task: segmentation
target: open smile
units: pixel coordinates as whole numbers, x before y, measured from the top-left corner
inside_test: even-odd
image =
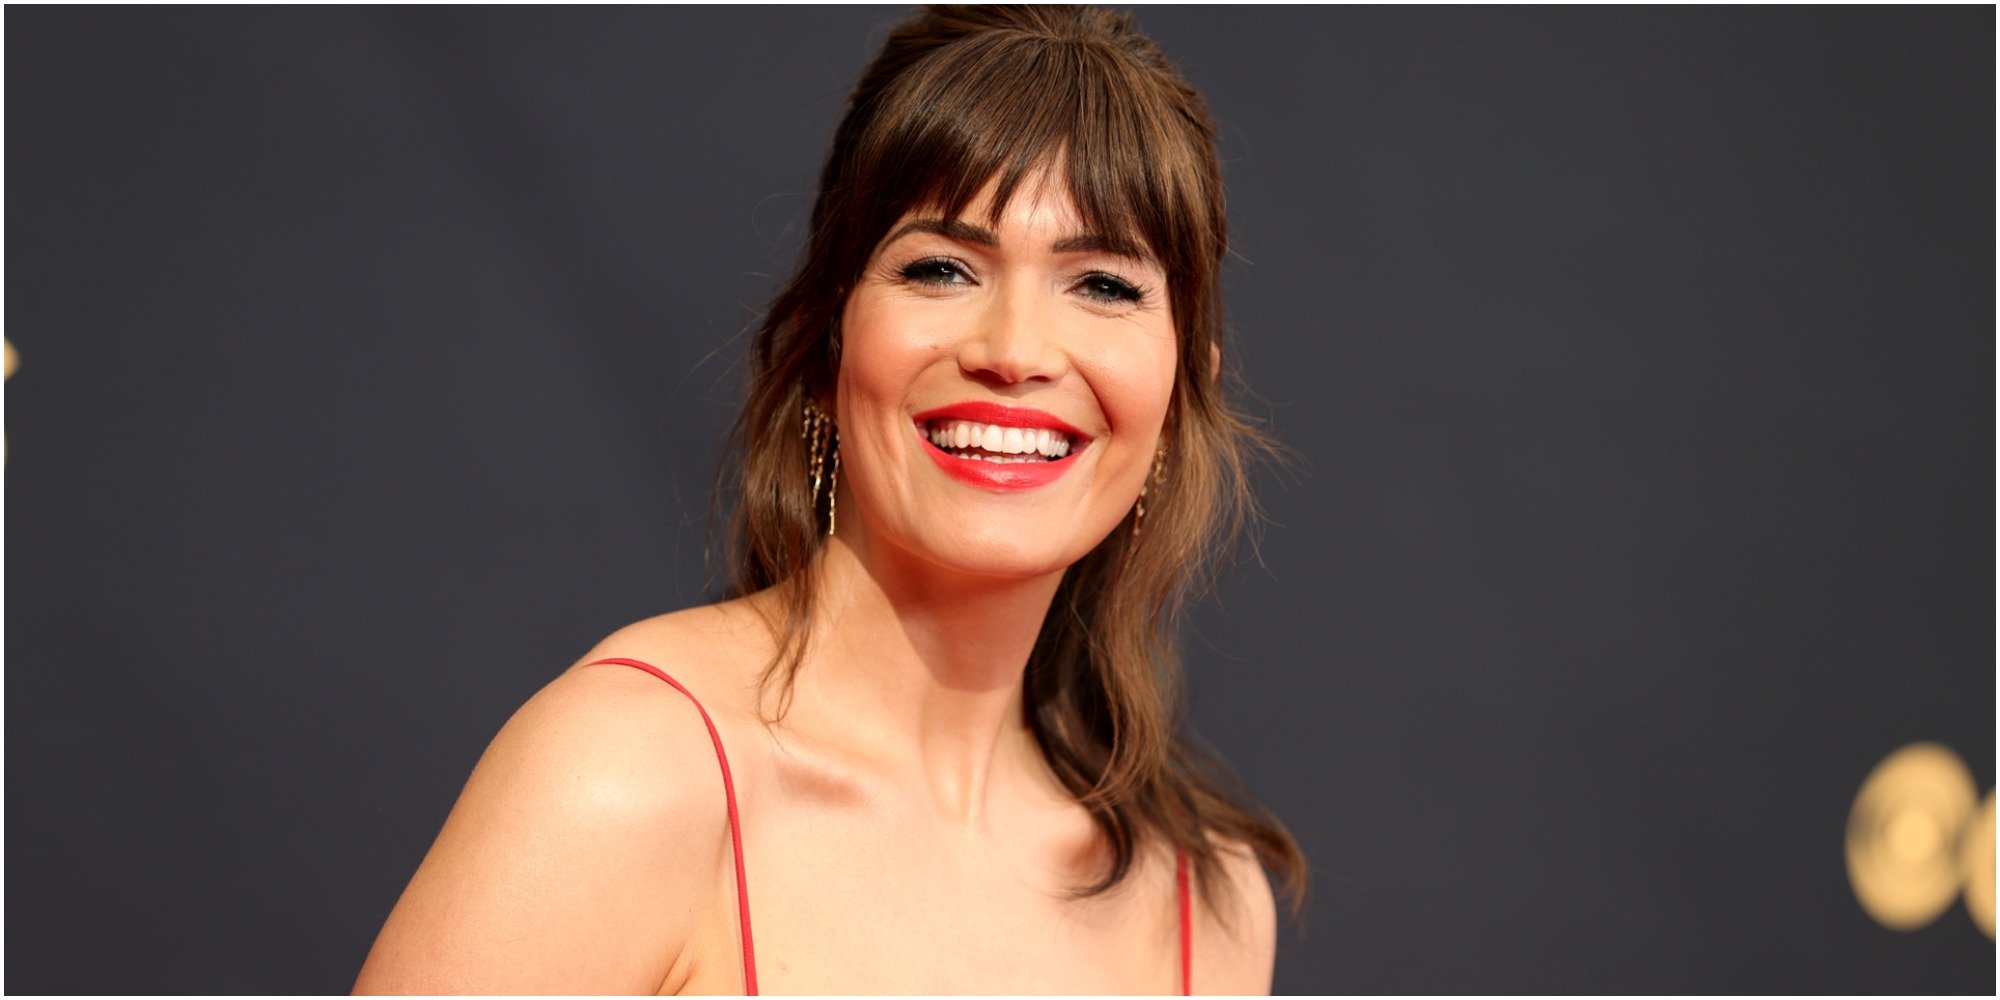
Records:
[[[918,413],[913,420],[926,452],[943,472],[967,484],[993,490],[1011,491],[1041,487],[1061,477],[1075,462],[1075,458],[1091,440],[1087,434],[1043,411],[975,401]]]
[[[961,420],[936,420],[924,425],[929,442],[957,457],[1005,463],[1011,462],[1055,461],[1067,455],[1073,446],[1068,434],[1043,428],[1023,428]]]

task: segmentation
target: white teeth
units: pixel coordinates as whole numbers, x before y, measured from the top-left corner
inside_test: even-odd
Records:
[[[991,454],[965,457],[976,457],[997,461],[1040,461],[1061,458],[1071,451],[1071,439],[1061,432],[1040,428],[1005,427],[966,421],[937,421],[925,427],[925,437],[941,449],[977,449]]]

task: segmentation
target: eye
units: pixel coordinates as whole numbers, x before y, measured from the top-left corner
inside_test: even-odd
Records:
[[[969,284],[970,280],[963,267],[958,262],[948,258],[937,257],[915,261],[901,268],[897,275],[904,281],[922,285],[942,286],[957,284]]]
[[[1145,290],[1111,274],[1100,272],[1095,272],[1084,277],[1079,284],[1087,298],[1106,303],[1141,302],[1145,297]]]

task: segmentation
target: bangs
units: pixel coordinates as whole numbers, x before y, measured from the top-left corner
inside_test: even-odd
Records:
[[[1212,273],[1222,253],[1221,206],[1209,203],[1204,182],[1212,138],[1171,107],[1158,81],[1140,79],[1146,71],[1101,44],[1034,34],[994,33],[938,49],[903,72],[860,127],[852,174],[840,185],[860,210],[844,213],[862,230],[849,234],[857,273],[891,226],[907,212],[926,209],[957,220],[988,181],[998,182],[987,222],[993,229],[1027,175],[1061,162],[1067,189],[1088,232],[1152,257],[1175,285]]]

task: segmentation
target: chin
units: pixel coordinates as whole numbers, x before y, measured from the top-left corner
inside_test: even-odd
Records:
[[[1023,537],[1021,533],[988,530],[975,532],[954,531],[947,537],[925,537],[914,547],[927,562],[967,575],[999,579],[1023,580],[1061,573],[1088,553],[1091,547],[1075,540],[1053,537]]]

